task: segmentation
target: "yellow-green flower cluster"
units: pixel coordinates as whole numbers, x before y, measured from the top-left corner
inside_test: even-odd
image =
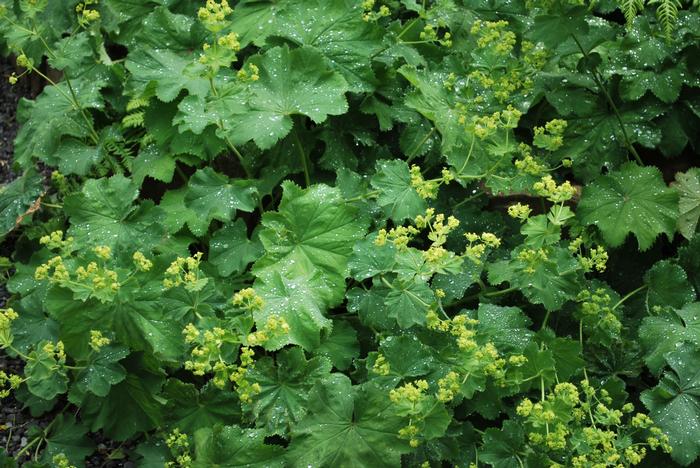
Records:
[[[106,246],[97,246],[93,248],[93,252],[95,253],[97,257],[103,260],[108,260],[110,259],[112,254],[111,249],[110,247]]]
[[[374,9],[376,4],[376,0],[363,0],[361,6],[363,10],[362,19],[366,22],[375,22],[381,18],[390,16],[391,12],[388,6],[384,5],[380,5],[379,9],[375,12]]]
[[[100,352],[101,348],[110,344],[111,340],[108,338],[103,336],[102,332],[98,330],[90,330],[90,337],[89,346],[96,352]]]
[[[470,33],[477,38],[477,46],[480,48],[488,48],[494,51],[499,55],[507,55],[512,51],[516,41],[516,36],[514,32],[506,30],[509,24],[506,20],[494,21],[487,21],[477,20],[472,26]]]
[[[406,406],[414,408],[424,400],[427,397],[426,392],[429,387],[428,382],[422,379],[407,383],[390,391],[389,396],[390,400],[394,403],[401,406]]]
[[[517,257],[520,262],[524,263],[523,271],[530,274],[534,274],[538,265],[548,260],[549,258],[546,250],[542,248],[538,249],[525,249],[519,252]]]
[[[404,251],[408,248],[408,243],[412,240],[414,236],[420,232],[420,231],[413,226],[398,226],[387,231],[384,229],[380,229],[374,242],[376,246],[384,246],[388,240],[391,240],[394,246],[400,251]]]
[[[511,129],[516,127],[522,115],[521,112],[510,105],[508,105],[506,109],[489,115],[473,117],[471,124],[472,130],[476,136],[482,140],[492,135],[501,129]]]
[[[221,349],[224,344],[227,337],[226,331],[219,327],[215,327],[202,333],[190,322],[183,330],[184,339],[187,344],[197,344],[191,351],[192,360],[185,361],[185,369],[190,370],[195,375],[202,376],[214,369],[212,363],[217,363],[221,362]],[[217,386],[222,386],[226,379],[219,378]]]
[[[0,369],[0,399],[6,398],[10,395],[12,391],[17,389],[23,381],[21,377],[17,375],[13,374],[8,374]]]
[[[39,243],[46,246],[49,250],[57,250],[70,249],[74,240],[74,237],[69,237],[64,240],[64,234],[62,230],[52,231],[49,235],[45,235],[40,238]]]
[[[609,256],[604,247],[600,246],[589,249],[589,255],[585,256],[582,249],[583,245],[583,239],[580,237],[575,238],[569,245],[569,250],[573,253],[577,255],[579,262],[586,272],[590,272],[595,270],[601,273],[605,271]]]
[[[54,468],[76,468],[76,466],[70,463],[69,459],[67,457],[64,453],[60,453],[52,456],[52,463]]]
[[[254,396],[260,393],[262,389],[259,383],[252,383],[246,378],[248,370],[254,362],[253,359],[254,352],[250,348],[242,347],[240,357],[240,364],[236,370],[231,374],[230,379],[235,385],[240,399],[243,403],[251,403]]]
[[[186,258],[179,257],[170,264],[165,273],[165,277],[163,281],[163,286],[167,289],[183,285],[185,289],[191,292],[196,292],[202,290],[208,281],[208,278],[200,276],[199,266],[203,255],[200,251],[194,255]]]
[[[390,366],[384,355],[383,356],[380,352],[376,357],[375,361],[371,370],[376,374],[384,376],[389,375],[391,371]]]
[[[106,300],[114,296],[119,289],[120,285],[117,272],[104,267],[99,267],[96,262],[90,262],[86,267],[80,266],[75,270],[76,280],[83,284],[89,289],[91,289],[93,294],[97,297],[102,297]]]
[[[533,185],[533,188],[536,193],[554,203],[562,203],[571,199],[575,196],[577,192],[575,187],[568,181],[566,181],[558,185],[550,175],[546,175]]]
[[[528,154],[522,159],[517,159],[514,163],[514,165],[519,172],[529,175],[540,175],[547,170],[547,167],[539,162],[530,154]]]
[[[602,329],[615,335],[619,334],[622,325],[611,304],[612,300],[609,294],[603,289],[598,289],[593,292],[585,290],[578,294],[577,299],[580,304],[581,318],[585,324]]]
[[[445,47],[452,47],[451,32],[446,32],[440,37],[437,30],[436,26],[428,22],[424,27],[419,36],[422,41],[436,42]]]
[[[84,27],[91,23],[96,21],[100,19],[100,13],[96,10],[89,7],[99,4],[99,0],[84,0],[77,4],[75,8],[76,12],[78,15],[78,21],[80,25]]]
[[[13,337],[11,328],[12,322],[18,318],[18,315],[13,308],[9,308],[5,309],[0,309],[0,349],[2,349],[11,346],[13,341]]]
[[[252,63],[248,63],[246,67],[242,67],[237,73],[237,78],[242,81],[248,81],[253,82],[259,80],[260,76],[259,75],[259,67]]]
[[[137,250],[132,257],[133,262],[138,271],[146,272],[151,269],[153,265],[152,261],[147,259],[143,253]]]
[[[252,333],[248,334],[246,341],[248,346],[264,346],[266,342],[275,337],[288,334],[290,329],[288,324],[285,319],[280,317],[270,316],[262,328]]]
[[[508,209],[508,215],[513,218],[518,219],[522,221],[526,221],[529,217],[529,216],[532,211],[529,205],[523,204],[519,202],[509,206]]]
[[[585,467],[630,466],[639,464],[647,454],[646,447],[670,450],[668,440],[646,415],[639,413],[631,418],[625,425],[625,417],[634,411],[634,406],[628,402],[620,409],[611,408],[612,399],[604,388],[598,392],[585,380],[580,383],[580,389],[571,383],[560,383],[540,401],[536,403],[526,398],[516,407],[516,414],[524,419],[528,431],[528,441],[535,449],[563,454],[566,449],[571,453],[572,466]],[[630,438],[631,434],[645,429],[649,434],[645,442],[633,443]]]
[[[567,121],[559,119],[555,119],[546,123],[545,127],[534,127],[534,133],[533,144],[538,147],[551,151],[555,151],[561,147],[564,144],[563,135],[567,127]]]
[[[190,468],[193,461],[190,452],[190,446],[189,437],[177,428],[175,428],[167,437],[165,442],[175,460],[164,463],[166,468]]]
[[[52,282],[56,282],[58,283],[70,280],[70,274],[64,264],[62,256],[55,256],[47,261],[47,262],[37,267],[35,271],[34,278],[39,281],[48,279]]]
[[[420,167],[416,165],[412,165],[410,169],[410,177],[411,185],[422,199],[432,199],[436,198],[439,187],[443,184],[447,184],[453,180],[454,180],[454,175],[447,169],[443,169],[440,178],[427,180],[423,178]]]
[[[541,44],[536,46],[535,44],[529,41],[523,41],[521,47],[523,61],[534,69],[539,70],[543,69],[546,63],[549,54],[548,54],[547,50],[542,47]]]
[[[57,364],[61,365],[65,364],[66,356],[63,341],[58,341],[55,345],[51,342],[46,342],[42,348],[43,353],[44,353],[55,360]]]
[[[455,217],[449,216],[446,220],[444,214],[439,214],[435,215],[435,210],[429,207],[423,215],[416,216],[415,223],[418,229],[429,229],[428,238],[432,243],[427,250],[423,251],[423,256],[427,262],[434,265],[438,265],[450,256],[450,252],[444,248],[448,235],[459,226],[459,222]]]
[[[453,371],[450,371],[442,378],[438,380],[438,390],[437,397],[438,401],[445,402],[452,401],[459,392],[461,387],[460,375]]]
[[[198,11],[198,17],[199,19],[209,31],[216,33],[224,29],[230,22],[226,19],[233,11],[227,0],[222,0],[218,2],[215,0],[207,0],[205,6],[200,8]]]
[[[465,256],[476,264],[481,264],[482,260],[487,248],[497,248],[501,245],[501,241],[495,234],[488,232],[482,233],[481,235],[471,232],[464,233],[464,235],[468,242],[468,244],[465,249]]]
[[[252,312],[262,310],[264,303],[263,299],[259,296],[258,296],[253,288],[246,288],[234,294],[232,301],[232,303],[235,307]]]

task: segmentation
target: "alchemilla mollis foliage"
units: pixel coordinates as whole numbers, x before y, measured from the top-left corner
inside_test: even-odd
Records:
[[[13,167],[18,177],[0,189],[0,229],[4,240],[3,277],[10,298],[0,312],[0,351],[22,371],[0,371],[0,396],[41,420],[20,450],[0,449],[0,466],[80,467],[96,449],[96,435],[124,448],[108,453],[146,467],[569,467],[690,466],[700,457],[700,236],[700,174],[696,166],[700,148],[700,15],[697,2],[602,0],[7,0],[0,2],[0,48],[18,64],[9,81],[43,83],[40,94],[19,101]]]

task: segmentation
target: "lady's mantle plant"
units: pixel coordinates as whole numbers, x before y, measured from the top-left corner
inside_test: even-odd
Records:
[[[700,172],[692,165],[700,143],[700,12],[687,2],[544,1],[400,0],[83,1],[8,0],[0,3],[2,48],[15,56],[18,69],[9,82],[39,78],[47,84],[36,98],[20,101],[14,167],[20,177],[0,190],[0,229],[11,256],[2,262],[10,299],[0,313],[0,350],[23,363],[22,373],[0,372],[0,398],[14,398],[30,413],[52,421],[31,430],[24,449],[0,452],[2,466],[82,466],[95,449],[93,433],[127,445],[110,453],[148,467],[307,466],[619,467],[694,463],[700,453],[698,313]]]

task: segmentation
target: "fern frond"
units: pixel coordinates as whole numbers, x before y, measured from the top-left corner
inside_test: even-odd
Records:
[[[656,12],[657,19],[663,30],[667,40],[671,40],[671,35],[678,17],[678,8],[682,6],[679,0],[650,0],[649,4],[658,4]]]
[[[636,15],[644,9],[644,0],[620,0],[619,6],[623,13],[625,17],[626,21],[628,27],[630,27]]]
[[[123,119],[122,122],[123,127],[125,128],[144,127],[144,119],[145,113],[142,111],[126,115]]]
[[[110,154],[119,158],[123,166],[129,170],[132,170],[132,164],[134,157],[130,149],[125,141],[112,138],[108,138],[103,142],[103,146]]]
[[[150,97],[135,97],[128,102],[125,109],[129,112],[140,108],[147,107],[150,101]]]

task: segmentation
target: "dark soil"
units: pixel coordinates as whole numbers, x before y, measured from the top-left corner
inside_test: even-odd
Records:
[[[12,169],[13,142],[18,128],[16,116],[17,105],[21,97],[33,98],[40,90],[40,85],[32,79],[23,78],[14,86],[9,84],[8,79],[12,72],[17,72],[11,60],[0,57],[0,185],[12,181],[16,176]],[[33,454],[33,449],[22,454],[22,449],[30,442],[28,432],[31,427],[45,427],[53,418],[54,414],[50,413],[37,418],[31,416],[27,410],[23,410],[22,404],[11,396],[0,401],[0,448],[5,449],[9,455],[15,456],[20,453],[19,462],[28,461]],[[134,448],[134,443],[119,444],[106,439],[100,434],[90,434],[97,448],[96,452],[85,461],[85,467],[96,468],[134,467],[136,465],[124,455]],[[0,370],[10,374],[23,374],[23,361],[9,357],[0,350]],[[4,284],[0,284],[0,307],[4,307],[8,297]],[[3,247],[2,255],[10,255]]]

